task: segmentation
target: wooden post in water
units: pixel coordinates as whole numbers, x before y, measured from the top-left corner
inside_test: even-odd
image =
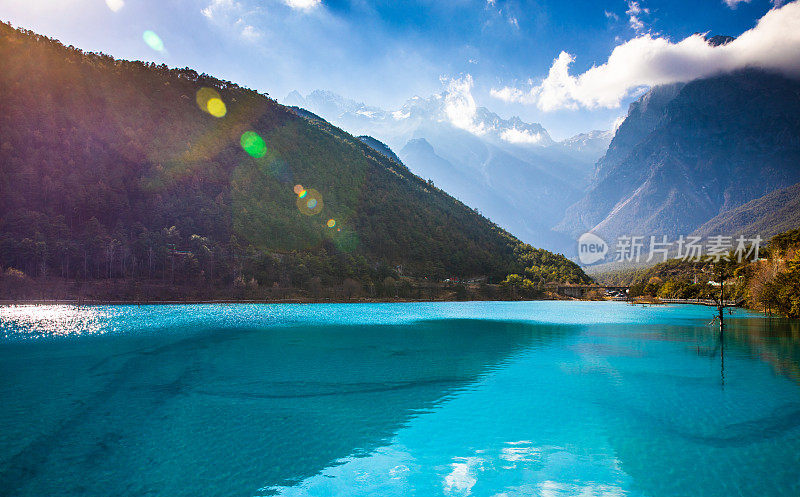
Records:
[[[724,293],[725,273],[723,268],[720,272],[720,299],[718,305],[718,312],[720,327],[719,335],[720,345],[720,358],[721,384],[724,388],[725,381],[724,372],[724,310],[725,306]]]
[[[724,288],[725,278],[724,269],[720,269],[720,299],[718,303],[718,312],[720,324],[720,336],[724,331],[724,294]]]
[[[720,288],[719,298],[715,297],[714,298],[718,312],[717,318],[719,319],[720,336],[721,338],[724,331],[724,310],[726,306],[725,303],[724,287],[726,274],[725,270],[725,266],[721,261],[714,265],[715,267]]]
[[[726,264],[722,261],[718,261],[714,266],[715,271],[717,274],[717,280],[720,286],[719,298],[713,297],[716,302],[718,311],[717,318],[719,321],[719,337],[718,335],[720,354],[720,378],[723,389],[725,385],[724,356],[724,335],[725,325],[724,320],[725,298],[724,287],[726,276]]]

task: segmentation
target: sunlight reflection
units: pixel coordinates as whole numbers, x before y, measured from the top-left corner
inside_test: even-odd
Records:
[[[335,227],[336,223],[337,222],[333,219],[329,219],[326,224],[327,226],[327,227],[331,228]]]
[[[538,484],[538,491],[537,495],[544,497],[571,497],[575,496],[596,497],[621,497],[627,493],[617,485],[597,484],[590,482],[585,484],[547,480]]]
[[[379,448],[366,457],[351,456],[334,461],[323,471],[296,484],[261,488],[262,492],[288,497],[315,495],[387,496],[428,495],[467,496],[478,495],[509,496],[516,495],[533,495],[551,497],[616,497],[625,495],[624,482],[628,478],[615,457],[598,454],[589,455],[572,452],[560,446],[535,446],[528,440],[506,442],[497,447],[472,450],[467,456],[451,456],[439,445],[426,443],[409,445],[396,439],[392,445]],[[566,468],[579,468],[583,473],[593,475],[588,479],[575,478],[564,472]]]
[[[458,457],[454,459],[456,462],[451,463],[451,472],[445,476],[443,488],[446,494],[470,495],[472,489],[477,482],[477,479],[474,473],[478,466],[482,466],[483,460],[477,457]]]
[[[532,462],[533,458],[541,454],[541,450],[532,446],[530,441],[519,441],[515,442],[506,442],[507,447],[503,447],[499,456],[501,459],[510,463],[523,462]],[[504,469],[512,469],[516,466],[504,466]]]
[[[54,336],[62,336],[72,334],[94,334],[100,332],[105,321],[105,315],[94,307],[83,307],[71,305],[13,305],[0,307],[0,332],[5,339],[14,336],[31,337]]]

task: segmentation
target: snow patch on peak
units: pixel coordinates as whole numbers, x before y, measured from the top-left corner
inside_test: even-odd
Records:
[[[523,129],[511,128],[502,131],[500,135],[501,139],[507,142],[515,144],[539,144],[543,138],[542,134]]]

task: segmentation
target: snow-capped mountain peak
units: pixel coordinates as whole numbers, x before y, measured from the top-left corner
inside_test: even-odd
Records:
[[[374,132],[375,128],[382,129],[397,122],[403,130],[411,125],[418,126],[424,123],[447,123],[491,140],[516,145],[547,147],[555,144],[546,129],[540,123],[528,123],[516,116],[506,120],[484,107],[475,107],[473,101],[462,101],[445,92],[427,97],[414,96],[408,100],[398,109],[389,111],[347,98],[329,91],[316,90],[303,97],[296,91],[291,92],[284,100],[285,104],[306,108],[355,133],[363,133]],[[386,141],[392,142],[391,136],[385,136]]]
[[[505,119],[485,107],[478,106],[470,93],[470,80],[449,81],[446,91],[426,97],[414,96],[392,111],[372,106],[326,91],[315,91],[303,98],[294,91],[283,102],[305,108],[358,137],[368,145],[381,153],[394,155],[391,150],[399,151],[399,159],[412,171],[484,213],[500,225],[519,235],[523,240],[561,251],[567,249],[568,238],[549,229],[563,216],[566,207],[577,199],[593,171],[594,162],[604,153],[610,139],[601,132],[587,133],[556,143],[541,124],[526,122],[517,116]]]

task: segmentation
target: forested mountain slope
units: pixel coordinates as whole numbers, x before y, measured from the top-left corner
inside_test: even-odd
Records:
[[[0,23],[0,266],[16,268],[31,276],[58,276],[77,279],[120,278],[154,278],[228,285],[240,280],[269,285],[303,285],[316,277],[325,286],[352,277],[364,283],[399,274],[431,278],[485,276],[494,281],[526,267],[520,251],[532,250],[485,218],[359,140],[322,120],[308,119],[258,93],[195,71],[121,60],[64,46],[54,40]],[[587,278],[577,266],[560,257],[571,281],[583,281]]]
[[[749,237],[760,236],[765,239],[769,238],[777,234],[800,226],[800,183],[775,191],[749,202],[730,211],[725,212],[711,219],[696,230],[694,234],[699,236],[706,237],[714,235],[745,235]]]
[[[566,208],[579,199],[596,162],[607,149],[613,133],[599,131],[584,133],[560,142],[554,141],[542,124],[525,122],[517,116],[506,120],[487,108],[469,105],[464,121],[453,122],[449,102],[472,101],[472,96],[464,93],[464,87],[446,89],[428,97],[414,96],[396,110],[388,110],[344,97],[333,92],[316,90],[304,97],[294,90],[282,102],[296,108],[301,115],[317,115],[354,134],[377,138],[394,150],[412,172],[433,183],[485,215],[526,242],[555,251],[574,251],[574,240],[551,230],[561,219]]]

